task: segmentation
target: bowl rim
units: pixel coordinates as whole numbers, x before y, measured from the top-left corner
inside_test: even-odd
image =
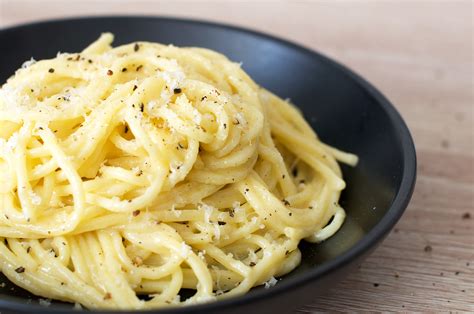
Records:
[[[387,212],[375,226],[369,231],[351,248],[333,259],[305,272],[295,278],[286,278],[270,289],[261,289],[253,293],[208,303],[178,307],[144,310],[139,311],[145,313],[183,313],[197,311],[207,312],[245,304],[280,295],[289,289],[293,289],[329,275],[352,261],[364,255],[388,234],[398,221],[407,207],[414,190],[417,170],[417,160],[415,146],[411,135],[406,123],[390,101],[370,83],[347,67],[317,51],[313,50],[291,40],[285,39],[263,32],[244,27],[218,22],[182,17],[140,14],[123,15],[119,14],[101,14],[99,15],[80,15],[63,18],[44,19],[0,28],[0,33],[9,33],[24,29],[33,28],[40,26],[91,20],[156,20],[194,25],[200,25],[227,30],[261,38],[290,48],[312,58],[316,58],[334,68],[353,81],[380,105],[391,121],[403,149],[403,163],[400,186]],[[62,305],[51,307],[47,307],[37,304],[21,302],[22,298],[2,294],[0,301],[0,309],[27,311],[33,310],[37,313],[50,313],[69,312],[70,308]],[[91,310],[96,313],[113,313],[123,312],[120,310]]]

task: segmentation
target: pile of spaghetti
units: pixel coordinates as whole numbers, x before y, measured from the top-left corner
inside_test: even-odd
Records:
[[[49,60],[27,62],[0,88],[0,271],[17,285],[39,296],[76,303],[89,308],[112,308],[135,309],[199,303],[243,294],[258,285],[271,286],[277,282],[275,278],[291,271],[299,264],[301,255],[297,246],[302,239],[317,243],[333,235],[343,223],[345,212],[338,204],[340,192],[345,186],[337,160],[355,165],[357,158],[323,144],[293,106],[256,85],[238,65],[217,52],[198,48],[180,48],[153,43],[139,42],[112,48],[113,35],[104,34],[81,53],[61,53]],[[182,289],[196,290],[192,297],[180,300]]]

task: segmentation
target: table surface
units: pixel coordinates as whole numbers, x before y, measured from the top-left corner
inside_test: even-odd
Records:
[[[474,311],[474,173],[473,28],[473,2],[469,1],[271,1],[225,1],[103,0],[69,0],[0,0],[0,27],[39,19],[86,14],[143,13],[189,17],[218,21],[253,28],[295,41],[329,56],[345,64],[366,78],[381,90],[395,105],[407,122],[415,141],[418,158],[418,180],[412,200],[407,211],[396,227],[384,242],[362,265],[323,297],[300,309],[299,312],[326,311]]]

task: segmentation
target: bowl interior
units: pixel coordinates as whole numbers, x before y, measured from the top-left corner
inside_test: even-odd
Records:
[[[319,245],[301,243],[303,258],[300,266],[286,277],[296,278],[324,263],[329,263],[354,246],[386,215],[400,189],[406,158],[399,126],[390,114],[396,114],[394,110],[381,105],[377,97],[344,69],[324,57],[280,40],[254,33],[212,24],[170,19],[121,17],[123,18],[98,18],[57,21],[30,25],[0,31],[0,42],[5,43],[0,50],[0,85],[25,61],[31,58],[40,59],[54,57],[58,51],[67,52],[78,52],[99,36],[101,32],[110,31],[116,35],[115,45],[141,40],[169,43],[179,46],[199,46],[213,49],[225,54],[232,60],[243,63],[243,67],[255,81],[283,98],[288,98],[301,109],[307,119],[323,141],[338,148],[357,154],[361,160],[355,168],[343,166],[344,177],[348,185],[342,195],[341,203],[348,213],[347,221],[336,235]],[[8,284],[0,290],[0,298],[11,296],[36,298],[23,290],[12,286],[4,277],[0,279]]]

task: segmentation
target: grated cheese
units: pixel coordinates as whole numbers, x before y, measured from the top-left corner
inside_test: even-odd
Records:
[[[209,223],[210,223],[210,219],[215,208],[204,203],[203,204],[202,202],[201,207],[204,211],[204,217],[206,222]]]
[[[38,301],[41,306],[49,307],[51,304],[51,299],[44,299],[40,298]]]
[[[29,192],[29,196],[32,204],[35,205],[40,205],[42,200],[41,197],[34,192],[30,190]]]
[[[30,60],[25,61],[22,65],[21,68],[24,69],[29,67],[37,62],[32,56],[30,59]]]
[[[264,283],[265,290],[266,289],[267,289],[271,287],[275,286],[278,281],[275,277],[272,276],[268,281]]]

